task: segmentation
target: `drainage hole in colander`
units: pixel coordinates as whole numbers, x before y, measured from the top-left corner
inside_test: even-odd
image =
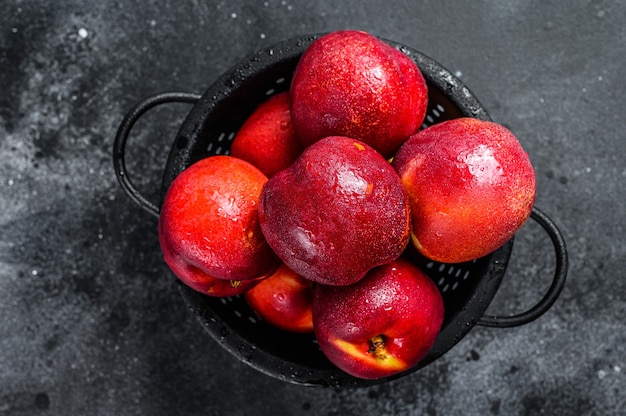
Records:
[[[218,155],[220,155],[225,154],[225,155],[229,154],[229,150],[227,149],[223,149],[222,146],[218,146],[214,148],[214,144],[210,142],[206,149],[209,154]]]
[[[432,114],[436,117],[438,118],[441,117],[441,112],[444,112],[443,111],[443,106],[442,108],[439,104],[438,107],[432,109]],[[440,110],[441,108],[441,111]]]
[[[265,95],[269,97],[272,96],[277,93],[277,90],[274,88],[269,88],[265,93]],[[285,83],[287,79],[283,77],[281,77],[275,80],[275,84],[280,86],[280,85]]]
[[[436,119],[438,119],[442,117],[442,113],[444,113],[445,109],[441,104],[437,104],[436,108],[431,109],[430,114],[427,114],[425,118],[425,122],[423,123],[422,128],[427,128],[427,127],[436,123]]]

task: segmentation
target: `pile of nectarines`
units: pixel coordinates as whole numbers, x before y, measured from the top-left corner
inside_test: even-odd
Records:
[[[462,262],[488,255],[509,240],[530,216],[535,196],[535,174],[528,157],[513,134],[500,124],[469,118],[458,118],[421,129],[428,105],[427,85],[417,65],[409,57],[376,37],[358,30],[332,32],[313,41],[300,58],[288,91],[277,94],[260,105],[237,132],[228,155],[209,156],[186,169],[173,182],[164,199],[159,218],[159,238],[165,261],[182,283],[210,296],[242,295],[261,319],[286,331],[313,333],[323,353],[338,367],[355,377],[375,379],[411,369],[426,355],[438,335],[444,318],[444,301],[435,283],[415,265],[402,256],[410,243],[429,259],[446,263]]]

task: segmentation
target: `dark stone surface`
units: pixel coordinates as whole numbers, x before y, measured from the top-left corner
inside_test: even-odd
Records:
[[[626,160],[624,142],[626,5],[619,1],[524,1],[512,2],[416,1],[356,2],[275,0],[261,1],[22,1],[0,1],[0,354],[0,415],[340,415],[374,414],[483,415],[622,415],[626,413],[626,285],[625,198]],[[201,330],[181,300],[160,257],[155,219],[134,205],[117,185],[111,161],[111,148],[116,128],[131,106],[146,95],[168,90],[200,92],[232,65],[259,48],[293,36],[346,28],[362,29],[420,50],[453,71],[478,97],[495,120],[511,127],[529,153],[538,177],[537,205],[556,221],[567,241],[571,260],[568,281],[556,305],[537,321],[512,329],[475,328],[444,357],[411,376],[384,385],[356,390],[308,388],[273,380],[231,357]],[[508,273],[488,312],[502,314],[517,313],[535,304],[549,285],[553,263],[550,244],[538,226],[531,223],[519,232]],[[171,141],[189,107],[173,104],[147,115],[137,126],[127,155],[136,185],[152,200],[158,198],[159,179]]]

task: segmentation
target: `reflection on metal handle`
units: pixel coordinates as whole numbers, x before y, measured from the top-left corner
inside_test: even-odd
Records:
[[[149,201],[135,188],[130,179],[126,168],[125,159],[125,150],[128,137],[133,127],[142,115],[152,108],[162,104],[173,103],[185,103],[194,104],[199,100],[201,96],[193,93],[179,92],[164,92],[149,97],[136,104],[126,115],[122,121],[119,127],[115,138],[113,152],[113,160],[115,172],[119,183],[128,196],[144,210],[157,217],[159,216],[159,209],[156,205]]]
[[[540,301],[533,307],[527,311],[522,313],[507,317],[495,316],[484,316],[479,319],[477,325],[502,328],[519,326],[530,322],[536,319],[545,313],[554,303],[560,294],[564,285],[566,279],[568,264],[568,259],[565,241],[561,233],[555,224],[548,216],[534,206],[531,216],[534,220],[542,226],[551,239],[555,249],[556,259],[556,267],[552,283],[548,291]]]

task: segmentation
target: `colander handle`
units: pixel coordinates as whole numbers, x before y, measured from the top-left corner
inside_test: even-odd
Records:
[[[502,328],[519,326],[530,322],[536,319],[545,313],[555,302],[563,288],[566,279],[568,264],[568,259],[565,241],[560,231],[553,221],[544,213],[534,206],[530,217],[542,226],[549,236],[554,246],[556,257],[556,267],[552,283],[544,297],[533,307],[525,312],[510,316],[483,316],[477,321],[477,325]]]
[[[141,116],[151,109],[161,104],[176,103],[185,103],[194,104],[202,97],[198,94],[185,92],[163,92],[148,97],[136,104],[126,115],[122,121],[117,131],[114,142],[113,153],[113,160],[115,171],[118,181],[123,189],[130,198],[143,209],[149,213],[157,217],[159,216],[159,208],[154,204],[146,199],[136,188],[133,184],[127,172],[125,161],[125,155],[126,143],[132,129]]]

